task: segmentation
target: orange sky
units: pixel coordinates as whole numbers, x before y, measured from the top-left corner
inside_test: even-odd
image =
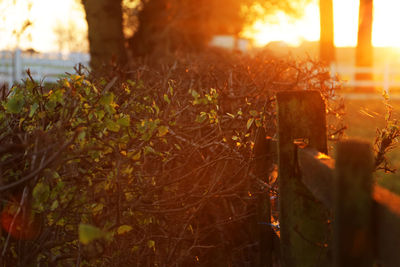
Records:
[[[23,48],[33,48],[39,51],[56,51],[60,49],[54,30],[58,24],[68,28],[72,20],[77,31],[76,35],[78,39],[85,39],[87,28],[82,7],[76,0],[0,0],[0,14],[6,14],[0,17],[0,49],[12,49],[18,44],[13,31],[19,29],[26,18],[33,20],[33,25],[22,35],[18,45]],[[271,15],[278,24],[272,24],[262,21],[257,21],[252,27],[244,32],[244,36],[254,39],[255,44],[264,45],[268,42],[282,40],[292,45],[298,45],[304,40],[316,42],[319,38],[319,19],[318,0],[314,0],[304,8],[304,16],[300,19],[294,19],[281,12]],[[400,25],[400,17],[398,13],[400,9],[400,0],[379,0],[374,3],[373,46],[391,46],[400,47],[400,34],[392,34],[389,30],[394,28],[393,25]],[[358,0],[334,0],[335,34],[335,45],[340,46],[355,46],[357,38],[358,6]],[[32,7],[29,11],[27,5],[31,1]],[[63,50],[70,49],[64,46]]]

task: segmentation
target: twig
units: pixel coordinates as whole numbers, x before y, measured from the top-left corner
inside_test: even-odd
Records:
[[[72,144],[75,139],[79,133],[81,131],[77,130],[71,140],[70,140],[62,145],[57,152],[56,152],[39,168],[15,182],[0,187],[0,192],[3,192],[10,189],[20,185],[21,184],[33,178],[37,175],[51,163],[71,144]]]

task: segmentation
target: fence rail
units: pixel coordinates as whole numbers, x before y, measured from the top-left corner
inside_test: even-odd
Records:
[[[331,64],[330,69],[333,76],[338,75],[340,79],[344,80],[343,86],[351,89],[358,88],[379,88],[386,92],[387,94],[391,94],[391,89],[396,88],[400,88],[400,69],[393,67],[388,64],[380,67],[360,67],[341,65]],[[357,74],[369,74],[372,79],[364,80],[356,79]]]
[[[67,54],[57,53],[35,53],[23,52],[18,49],[14,51],[0,51],[0,84],[4,83],[11,85],[26,78],[26,70],[29,68],[34,79],[40,81],[44,80],[47,82],[55,82],[67,72],[74,73],[74,68],[79,62],[88,67],[90,59],[89,54],[79,53],[71,53]],[[382,67],[359,67],[331,64],[330,69],[332,76],[337,75],[344,80],[343,86],[349,88],[382,88],[385,92],[390,93],[391,88],[400,88],[400,69],[391,67],[387,64]],[[356,80],[355,77],[359,73],[368,73],[373,76],[382,76],[382,78],[378,78],[371,80]]]
[[[14,51],[0,51],[0,84],[6,84],[10,86],[15,83],[27,78],[26,70],[29,69],[32,76],[35,80],[49,82],[55,82],[66,73],[74,73],[74,67],[80,63],[86,66],[88,66],[91,57],[87,54],[79,53],[61,54],[63,53],[45,53],[41,54],[35,53],[27,53],[17,49]]]
[[[377,262],[387,267],[400,266],[400,196],[393,193],[373,183],[372,176],[374,165],[371,147],[368,143],[355,140],[338,143],[335,161],[327,155],[325,105],[318,91],[290,91],[277,93],[278,111],[278,140],[277,145],[278,151],[280,206],[280,246],[282,266],[373,266]]]
[[[356,185],[354,179],[356,169],[351,170],[346,177],[337,177],[336,172],[340,172],[345,166],[336,166],[339,170],[335,169],[335,160],[311,148],[299,148],[297,153],[299,165],[302,175],[301,180],[308,189],[320,201],[327,207],[331,209],[338,209],[338,200],[342,204],[349,199],[343,198],[334,201],[336,190],[337,197],[341,197],[340,190],[349,190],[348,182],[355,187],[367,192],[367,201],[372,201],[372,205],[363,206],[369,209],[363,212],[369,213],[369,218],[374,221],[370,223],[373,228],[369,234],[372,237],[370,249],[375,258],[386,266],[400,266],[400,258],[399,254],[400,244],[400,196],[397,195],[378,185],[372,186],[370,190],[366,190],[360,185]],[[365,156],[371,153],[369,146],[363,142],[355,141],[340,143],[342,149],[349,150],[347,156],[352,158],[345,160],[347,166],[351,166],[355,159],[361,163],[362,170],[357,170],[365,174],[361,183],[370,183],[367,178],[372,176],[368,171],[373,166],[368,166],[365,160]],[[356,217],[360,216],[353,207],[347,211],[351,213],[351,217],[347,216],[342,223],[347,224]],[[335,247],[344,247],[344,243],[349,243],[354,244],[351,236],[346,235],[345,240],[341,240]],[[335,179],[345,179],[347,188],[335,188]],[[343,157],[344,150],[337,155]],[[359,256],[365,259],[366,255],[360,254]],[[364,218],[362,218],[366,224],[369,221]],[[341,266],[345,266],[346,262],[341,262]],[[350,194],[356,194],[353,189]],[[357,228],[352,230],[357,233]],[[355,203],[360,199],[354,199]],[[336,211],[336,216],[339,211]]]

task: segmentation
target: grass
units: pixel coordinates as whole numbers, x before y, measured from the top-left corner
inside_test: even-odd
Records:
[[[365,140],[373,144],[375,140],[377,129],[385,126],[385,106],[383,100],[375,99],[365,99],[359,100],[349,99],[345,100],[346,109],[345,122],[348,128],[346,134],[348,138],[357,138]],[[378,184],[400,195],[400,145],[388,154],[391,165],[395,168],[399,170],[397,174],[386,174],[379,171],[375,175]],[[400,118],[400,100],[393,100],[388,103],[393,107],[393,118]]]

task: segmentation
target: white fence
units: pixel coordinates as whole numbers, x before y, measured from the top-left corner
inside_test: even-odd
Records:
[[[33,78],[38,81],[51,82],[55,82],[66,73],[75,73],[74,66],[80,63],[87,66],[89,65],[90,58],[89,54],[77,53],[64,54],[60,53],[33,53],[23,52],[19,49],[14,51],[0,51],[0,84],[6,84],[10,86],[15,83],[18,83],[27,78],[26,70],[29,69]]]
[[[38,81],[51,82],[55,82],[66,73],[75,73],[74,66],[80,63],[86,66],[89,65],[90,58],[89,54],[77,53],[61,54],[63,53],[30,53],[19,50],[13,51],[0,51],[0,84],[6,84],[10,86],[27,78],[26,70],[29,69],[33,78]],[[365,87],[382,89],[387,93],[392,95],[392,88],[400,89],[400,68],[387,65],[380,67],[356,67],[347,65],[331,65],[331,71],[332,75],[338,75],[340,79],[344,81],[343,86],[349,88],[360,88]],[[371,73],[373,80],[355,80],[356,73]]]
[[[374,88],[384,90],[388,94],[394,93],[392,89],[400,89],[400,67],[393,67],[388,64],[380,67],[359,67],[340,65],[336,65],[332,64],[331,67],[331,72],[334,76],[336,73],[343,82],[343,86],[351,89],[354,88]],[[370,74],[373,80],[356,80],[355,77],[357,73],[361,73]]]

